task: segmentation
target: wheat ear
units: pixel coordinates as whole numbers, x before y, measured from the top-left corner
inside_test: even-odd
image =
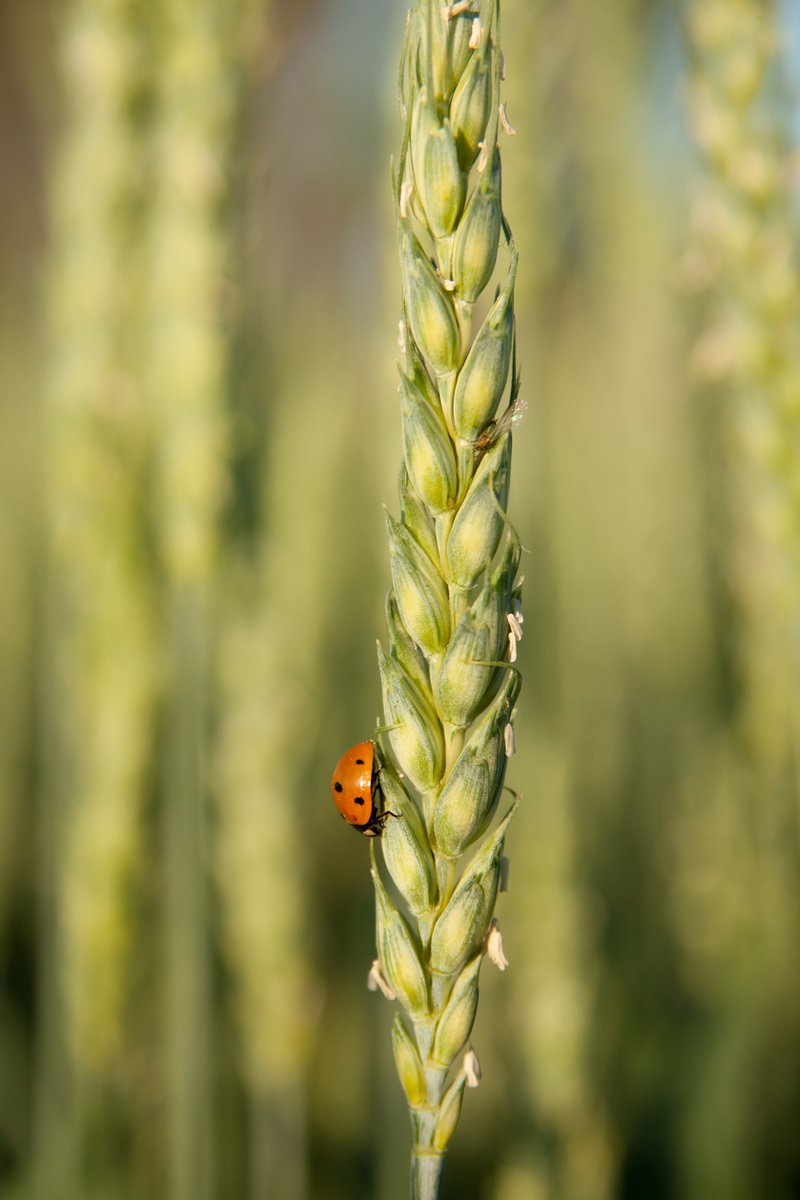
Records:
[[[154,598],[148,577],[141,498],[149,440],[143,409],[140,365],[146,312],[142,267],[135,249],[147,219],[146,171],[131,169],[143,156],[147,134],[132,114],[142,85],[141,45],[131,4],[119,0],[105,5],[84,2],[69,6],[61,41],[61,68],[70,110],[55,175],[52,215],[54,238],[48,302],[52,348],[48,386],[49,529],[51,534],[50,635],[60,683],[52,721],[64,761],[48,783],[58,835],[52,842],[60,984],[64,990],[67,1040],[78,1069],[98,1081],[112,1075],[125,1044],[130,962],[136,934],[134,897],[144,853],[142,815],[158,676]]]
[[[797,660],[796,617],[800,587],[800,497],[796,466],[800,442],[797,396],[800,392],[800,307],[790,145],[779,107],[768,102],[779,86],[782,68],[774,7],[755,0],[692,0],[687,9],[688,46],[692,60],[690,116],[701,161],[693,213],[693,242],[686,279],[701,296],[703,325],[693,353],[693,371],[719,426],[727,527],[722,533],[728,547],[721,565],[736,608],[737,634],[731,654],[739,692],[737,722],[742,744],[754,760],[781,772],[793,754]]]
[[[513,809],[487,834],[502,794],[507,757],[513,750],[512,718],[521,680],[514,663],[521,626],[517,572],[520,546],[507,517],[512,422],[518,410],[513,296],[517,257],[501,205],[498,130],[512,132],[499,98],[498,4],[474,1],[449,5],[422,0],[409,14],[400,70],[399,97],[404,136],[394,181],[403,293],[400,384],[404,456],[400,479],[400,521],[386,515],[393,586],[387,600],[388,650],[378,647],[386,725],[394,763],[385,758],[380,779],[386,808],[397,815],[383,826],[382,859],[393,889],[373,852],[378,956],[370,982],[397,997],[404,1012],[396,1015],[392,1035],[395,1064],[410,1107],[413,1136],[411,1197],[430,1200],[438,1195],[445,1154],[459,1116],[465,1086],[476,1086],[481,1073],[476,1055],[468,1045],[477,1007],[479,970],[486,949],[502,969],[506,964],[493,910],[500,881],[503,843]],[[501,286],[473,335],[473,312],[496,269],[501,240],[507,248],[508,266]],[[465,867],[461,858],[484,838]],[[505,396],[509,404],[500,420],[495,417]]]

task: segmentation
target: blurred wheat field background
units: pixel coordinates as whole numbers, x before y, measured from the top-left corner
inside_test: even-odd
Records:
[[[333,762],[373,727],[380,700],[374,650],[389,581],[381,504],[394,507],[401,438],[394,363],[399,294],[387,161],[398,132],[393,89],[406,5],[362,0],[74,0],[33,4],[0,4],[0,160],[5,184],[0,256],[0,1196],[14,1200],[396,1200],[405,1194],[409,1131],[388,1043],[389,1009],[365,987],[375,939],[366,846],[340,822],[327,794]],[[518,135],[504,144],[504,202],[521,253],[516,306],[528,413],[515,435],[512,513],[525,547],[524,683],[510,783],[524,795],[507,843],[511,877],[499,908],[510,969],[486,977],[474,1039],[485,1073],[452,1144],[443,1196],[487,1200],[788,1200],[800,1196],[800,812],[798,666],[800,587],[800,276],[797,155],[800,22],[795,4],[749,0],[505,0],[503,18],[509,115]]]

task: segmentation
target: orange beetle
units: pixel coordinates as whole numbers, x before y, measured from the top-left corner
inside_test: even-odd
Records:
[[[331,787],[334,802],[342,817],[346,822],[367,836],[380,836],[387,817],[397,814],[381,811],[382,799],[379,782],[380,767],[376,756],[374,741],[368,740],[357,744],[345,752],[334,770]]]

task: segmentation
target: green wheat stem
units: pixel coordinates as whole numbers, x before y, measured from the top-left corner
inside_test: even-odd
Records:
[[[422,0],[409,15],[401,62],[399,94],[404,133],[394,181],[403,292],[401,395],[404,446],[399,523],[387,515],[393,587],[387,601],[388,653],[379,648],[386,725],[394,761],[384,752],[382,783],[387,808],[399,817],[384,824],[382,862],[404,904],[398,905],[373,854],[378,921],[379,984],[397,996],[408,1019],[398,1015],[392,1032],[395,1058],[412,1122],[411,1195],[421,1200],[438,1197],[447,1149],[459,1117],[464,1088],[477,1086],[481,1071],[469,1041],[477,1004],[479,969],[486,949],[501,968],[506,965],[493,915],[504,839],[513,808],[493,827],[502,790],[520,674],[511,666],[521,634],[517,572],[520,547],[506,516],[511,440],[519,387],[514,344],[513,296],[517,257],[501,205],[499,130],[511,131],[500,98],[499,4],[475,1],[450,5]],[[482,299],[496,278],[495,298]]]

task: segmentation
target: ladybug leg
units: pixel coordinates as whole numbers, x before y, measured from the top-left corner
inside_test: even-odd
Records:
[[[373,820],[370,830],[371,836],[381,836],[386,820],[390,817],[400,820],[400,814],[395,813],[390,810],[386,810],[376,816]]]
[[[367,832],[369,836],[381,836],[386,821],[389,816],[399,820],[401,815],[388,810],[384,810],[375,814]],[[373,769],[373,791],[376,798],[380,797],[380,804],[375,806],[382,809],[385,800],[379,779],[383,769],[376,758]]]

